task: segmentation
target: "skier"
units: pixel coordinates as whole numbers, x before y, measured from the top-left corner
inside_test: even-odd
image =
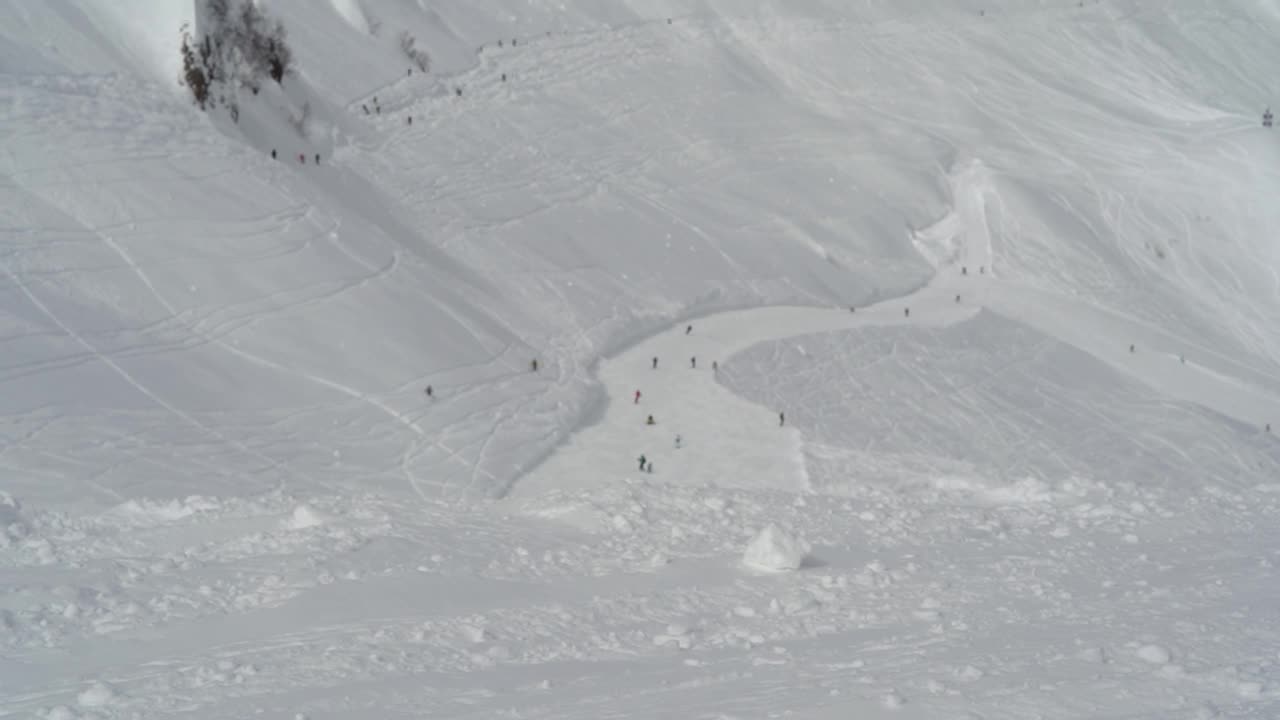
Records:
[[[531,360],[530,367],[533,372],[538,372],[538,362],[536,358]]]
[[[909,317],[910,311],[909,307],[905,308],[904,309],[904,317]]]
[[[955,296],[955,301],[956,303],[960,303],[961,299],[960,293]]]
[[[656,425],[653,415],[648,415],[646,422],[646,425]]]
[[[646,457],[642,454],[639,458],[639,470],[644,472],[646,464]]]
[[[717,372],[718,370],[718,362],[714,360],[712,366],[713,372]]]
[[[305,164],[305,155],[301,153],[300,153],[298,157],[301,164]]]
[[[967,275],[967,266],[962,266],[962,275]]]
[[[502,72],[501,79],[502,83],[507,81],[507,74]]]
[[[674,447],[679,450],[682,446],[682,439],[681,435],[677,434],[674,439]]]
[[[783,412],[779,412],[780,427],[785,425],[785,413]]]
[[[320,157],[319,153],[315,153],[315,164],[318,165],[320,164]]]
[[[686,335],[687,335],[691,334],[692,330],[692,325],[688,325],[686,329]]]
[[[271,152],[271,156],[273,160],[277,159],[277,153],[276,149],[273,148]]]
[[[653,472],[653,465],[652,461],[648,461],[647,466],[646,464],[645,470],[647,473],[652,474]]]
[[[1273,115],[1269,107],[1265,109],[1263,116],[1263,126],[1269,128],[1273,126]]]
[[[413,121],[413,117],[408,115],[407,120],[407,124],[412,127]]]
[[[1135,351],[1135,345],[1131,344],[1129,347],[1129,351],[1130,353],[1134,353]]]
[[[641,393],[642,392],[637,389],[634,394],[634,404],[638,404],[639,401],[641,397]]]
[[[368,115],[370,114],[369,111],[367,104],[362,104],[362,108],[365,114]]]
[[[695,357],[691,357],[691,367],[692,369],[696,369],[696,355]]]
[[[657,358],[656,356],[652,358],[652,369],[656,369],[658,365],[658,356]]]
[[[425,394],[430,398],[433,397],[433,389],[431,385],[428,385],[425,390]]]

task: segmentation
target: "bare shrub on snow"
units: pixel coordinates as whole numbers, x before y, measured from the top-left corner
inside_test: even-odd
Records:
[[[416,39],[407,31],[402,31],[400,38],[400,47],[408,59],[416,65],[421,72],[429,72],[431,62],[429,54],[427,52],[416,47]]]

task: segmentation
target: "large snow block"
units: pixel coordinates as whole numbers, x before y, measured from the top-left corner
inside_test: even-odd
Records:
[[[805,541],[782,530],[772,523],[761,530],[746,548],[742,560],[744,565],[753,569],[772,572],[794,571],[801,568],[812,547]]]

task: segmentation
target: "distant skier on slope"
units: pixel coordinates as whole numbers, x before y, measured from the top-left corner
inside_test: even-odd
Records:
[[[646,425],[656,425],[655,419],[654,419],[653,415],[648,415],[646,422]]]
[[[538,369],[538,362],[536,358],[531,360],[530,365],[532,371],[537,373]]]
[[[638,459],[639,463],[639,470],[644,472],[647,461],[645,455],[642,454]]]
[[[677,434],[674,439],[674,447],[679,450],[682,446],[682,435]]]
[[[1273,116],[1272,112],[1269,107],[1264,110],[1263,119],[1263,126],[1269,128],[1273,126]]]
[[[687,326],[686,331],[686,335],[687,335],[691,334],[693,326],[691,324]]]
[[[426,396],[430,398],[433,397],[433,388],[430,384],[425,388],[425,392]]]
[[[656,369],[658,366],[658,356],[657,358],[656,356],[652,358],[652,369]]]
[[[637,389],[634,394],[634,404],[638,404],[641,397],[641,391]]]
[[[696,369],[696,355],[695,357],[691,357],[691,367],[692,369]]]
[[[785,425],[785,413],[783,412],[779,412],[779,425],[780,427]]]

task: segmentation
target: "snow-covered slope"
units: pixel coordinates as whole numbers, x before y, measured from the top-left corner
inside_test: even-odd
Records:
[[[179,27],[202,21],[191,1],[0,0],[0,469],[0,713],[87,716],[556,716],[718,717],[896,715],[941,716],[1268,716],[1276,709],[1278,625],[1257,603],[1274,579],[1277,453],[1266,426],[1280,417],[1277,137],[1257,122],[1272,93],[1280,10],[1271,2],[1097,1],[559,0],[260,2],[287,27],[298,73],[241,101],[240,121],[197,111],[177,83]],[[813,543],[813,559],[788,576],[754,576],[738,565],[749,539],[773,523]],[[402,38],[432,53],[432,72],[409,71]],[[642,452],[657,465],[654,476],[632,472]]]

